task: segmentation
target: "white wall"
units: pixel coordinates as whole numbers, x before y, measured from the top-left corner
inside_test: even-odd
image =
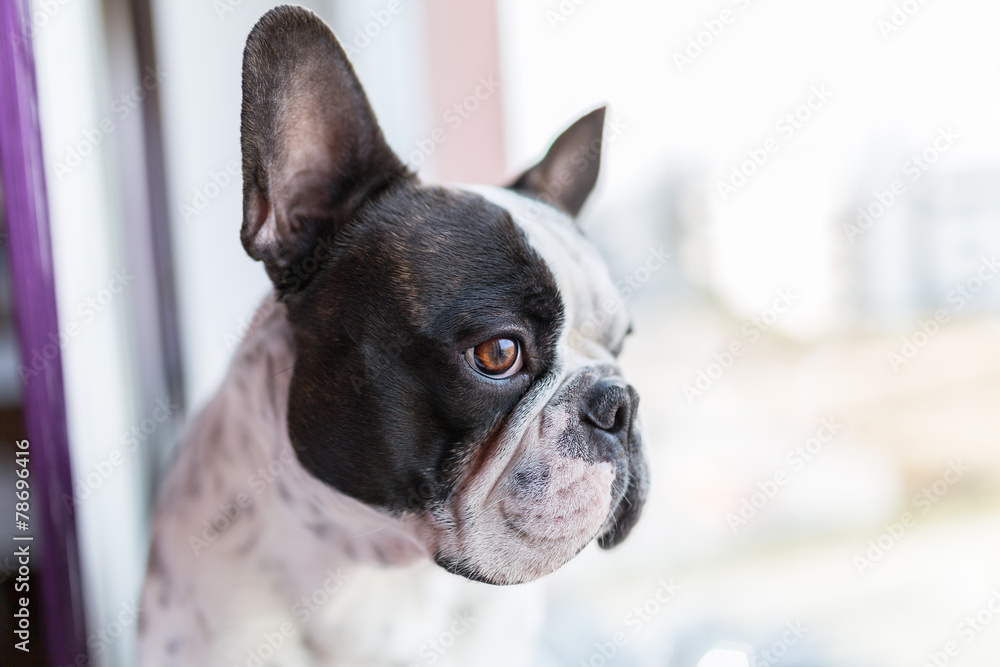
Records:
[[[126,449],[123,436],[139,419],[129,326],[133,285],[129,275],[124,247],[124,221],[114,175],[118,166],[116,146],[139,115],[135,108],[113,106],[120,92],[110,90],[99,2],[82,1],[71,3],[35,3],[33,31],[39,89],[40,111],[54,257],[58,308],[73,476],[78,495],[76,506],[82,571],[90,637],[99,637],[136,600],[145,565],[144,489],[140,453]],[[97,664],[130,664],[133,647],[132,631],[126,631],[94,656]]]
[[[190,409],[197,409],[215,389],[232,355],[225,336],[238,336],[242,324],[251,317],[254,308],[270,287],[262,266],[249,259],[239,242],[242,196],[239,136],[242,46],[252,25],[271,3],[250,1],[213,3],[184,0],[154,4],[154,15],[159,63],[165,74],[161,90],[164,139],[166,154],[169,210],[171,219],[187,400]]]

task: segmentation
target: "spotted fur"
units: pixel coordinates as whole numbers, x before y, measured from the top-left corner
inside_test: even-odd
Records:
[[[442,665],[523,664],[539,625],[540,602],[538,588],[496,589],[457,578],[434,566],[412,523],[370,508],[317,480],[298,463],[284,426],[294,352],[284,306],[271,297],[261,307],[260,323],[243,342],[218,393],[193,424],[161,496],[153,531],[147,576],[142,595],[139,664],[150,667],[217,667],[221,665],[268,665],[299,666],[432,664]],[[466,620],[455,648],[439,653],[429,644],[451,632],[457,618]],[[525,645],[511,645],[502,638],[512,629],[527,640]],[[281,647],[259,663],[252,659],[273,652],[265,648],[279,642]],[[483,643],[492,647],[488,657],[474,653]]]
[[[620,543],[638,520],[648,483],[634,391],[615,360],[629,325],[624,306],[598,253],[573,222],[598,176],[603,109],[587,115],[564,132],[543,159],[509,188],[444,188],[421,184],[389,150],[342,47],[321,20],[302,8],[283,7],[270,11],[251,32],[244,57],[243,144],[244,216],[241,239],[250,256],[263,262],[276,287],[240,348],[218,393],[193,423],[163,491],[156,516],[140,626],[141,664],[150,667],[217,665],[297,665],[525,664],[537,624],[534,586],[503,588],[483,586],[531,582],[559,568],[595,539],[605,548]],[[523,366],[504,379],[486,377],[468,363],[466,351],[499,336],[516,340]],[[439,651],[445,632],[464,637]]]

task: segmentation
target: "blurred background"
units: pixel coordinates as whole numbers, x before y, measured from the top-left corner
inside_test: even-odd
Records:
[[[691,2],[652,0],[318,0],[305,3],[334,27],[352,59],[391,146],[427,181],[504,183],[539,158],[559,131],[594,106],[610,104],[601,179],[580,222],[603,250],[635,315],[622,363],[640,394],[654,478],[648,507],[632,537],[611,554],[592,548],[542,583],[550,598],[536,666],[612,665],[657,667],[995,665],[1000,646],[1000,278],[1000,4],[986,0],[845,0],[835,3],[758,0]],[[79,561],[66,561],[74,589],[57,591],[79,605],[89,657],[49,642],[80,665],[133,665],[136,599],[144,571],[151,506],[180,427],[212,395],[269,282],[240,246],[239,110],[242,48],[251,26],[273,3],[254,0],[34,0],[20,25],[34,53],[59,339],[65,430],[73,486],[42,498],[47,513],[75,515]],[[45,338],[26,345],[15,333],[19,317],[36,306],[10,276],[10,252],[0,256],[0,376],[1,516],[13,513],[13,442],[23,437],[25,398]],[[14,564],[2,552],[3,624],[9,623]],[[4,183],[24,165],[4,162]]]

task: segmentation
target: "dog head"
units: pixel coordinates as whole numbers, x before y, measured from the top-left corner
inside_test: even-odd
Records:
[[[598,175],[604,109],[591,112],[561,135],[542,161],[507,188],[447,188],[422,185],[389,148],[343,49],[322,21],[306,10],[281,6],[263,17],[249,36],[244,56],[242,127],[244,218],[240,237],[248,253],[263,263],[287,309],[296,344],[296,361],[290,386],[287,426],[297,457],[311,474],[345,494],[410,522],[439,565],[469,578],[499,584],[526,582],[557,569],[595,538],[606,549],[622,541],[637,520],[648,488],[636,410],[638,397],[615,361],[630,325],[621,299],[601,258],[573,223]]]

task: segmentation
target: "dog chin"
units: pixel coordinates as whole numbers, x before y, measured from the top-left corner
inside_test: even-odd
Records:
[[[537,460],[512,466],[512,472],[504,476],[478,509],[461,513],[468,519],[448,523],[447,528],[439,529],[435,547],[432,551],[438,564],[447,570],[473,580],[496,585],[505,585],[529,582],[551,573],[573,558],[606,528],[611,513],[615,466],[608,462],[592,464],[576,458],[559,457],[551,460]]]
[[[507,548],[496,551],[483,560],[469,557],[455,556],[439,553],[434,559],[436,563],[447,571],[474,581],[499,586],[527,583],[552,573],[577,555],[595,537],[591,535],[583,543],[566,541],[562,542],[552,551],[540,550],[536,547],[528,544],[517,544],[523,541],[514,536],[498,537],[507,541]]]

